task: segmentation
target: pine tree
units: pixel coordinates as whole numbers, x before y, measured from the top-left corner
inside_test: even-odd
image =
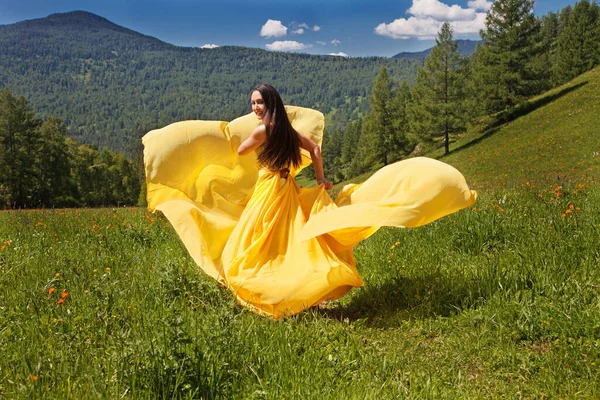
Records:
[[[343,134],[340,129],[333,131],[333,134],[326,133],[322,151],[323,157],[323,166],[326,179],[336,182],[342,179],[340,161],[342,145],[342,138]]]
[[[410,89],[407,83],[403,82],[393,93],[392,107],[393,125],[397,150],[397,159],[407,154],[410,150],[411,141],[410,138],[409,107],[412,99]]]
[[[496,0],[493,4],[486,17],[486,29],[481,31],[482,45],[477,54],[478,61],[474,65],[474,76],[478,90],[480,102],[484,105],[484,112],[492,113],[504,110],[510,111],[518,104],[540,90],[538,71],[533,68],[532,61],[543,49],[542,45],[539,41],[539,22],[533,14],[534,0]]]
[[[413,91],[413,99],[411,108],[412,118],[412,128],[419,138],[427,144],[431,144],[435,138],[442,136],[445,144],[445,153],[449,154],[449,146],[450,134],[464,130],[466,123],[466,111],[465,107],[466,93],[466,63],[459,54],[457,44],[453,39],[452,30],[449,23],[443,23],[435,45],[430,54],[426,59],[424,67],[418,70],[417,82]]]
[[[345,179],[358,175],[358,172],[354,170],[357,165],[356,161],[355,161],[361,135],[362,131],[362,119],[351,122],[347,127],[342,139],[342,146],[340,158],[340,166],[342,174]]]
[[[36,175],[35,165],[39,140],[39,127],[41,122],[35,118],[34,112],[30,109],[24,97],[15,98],[8,89],[4,89],[0,95],[0,140],[2,151],[0,178],[0,183],[6,196],[4,206],[17,207],[28,207],[35,206],[33,194],[38,183]]]
[[[393,127],[391,101],[392,103],[392,84],[385,66],[382,66],[375,81],[374,86],[370,100],[371,108],[371,112],[365,117],[363,126],[364,136],[363,144],[366,164],[373,165],[380,163],[387,165],[390,161],[391,154],[395,153],[398,145],[395,139],[395,133]]]
[[[558,39],[556,64],[554,70],[554,78],[556,83],[563,83],[591,69],[600,62],[600,30],[598,27],[600,16],[599,6],[594,2],[591,3],[586,0],[582,0],[575,4],[572,10],[569,14],[568,22],[564,27]]]
[[[71,199],[65,203],[64,199],[73,197],[72,189],[73,185],[71,178],[71,156],[68,152],[68,148],[66,142],[66,127],[61,119],[52,117],[41,125],[40,130],[40,143],[39,154],[36,166],[38,170],[39,184],[35,194],[39,204],[50,207],[59,206],[70,205],[73,203]]]

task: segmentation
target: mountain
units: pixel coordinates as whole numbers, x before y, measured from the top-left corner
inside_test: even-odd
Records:
[[[465,40],[460,39],[456,41],[458,45],[458,49],[459,53],[463,56],[471,56],[475,50],[477,44],[481,43],[481,41]],[[402,52],[392,56],[392,58],[401,59],[407,59],[424,58],[428,56],[431,52],[432,48],[430,48],[420,52]]]
[[[423,60],[395,59],[379,57],[349,58],[278,52],[233,46],[205,49],[175,46],[115,24],[104,18],[88,12],[76,11],[0,26],[0,88],[7,87],[15,96],[24,96],[39,117],[57,116],[65,121],[70,135],[81,142],[137,155],[141,153],[140,137],[149,130],[185,119],[229,120],[250,112],[248,96],[252,87],[261,82],[268,82],[277,87],[286,103],[320,109],[326,116],[327,129],[344,129],[347,123],[357,118],[369,110],[368,98],[380,67],[385,64],[394,82],[414,82],[417,68]]]

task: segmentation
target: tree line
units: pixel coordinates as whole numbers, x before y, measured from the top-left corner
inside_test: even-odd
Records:
[[[15,97],[6,87],[0,94],[0,208],[19,208],[136,205],[140,194],[140,168],[129,160],[122,154],[106,150],[99,151],[95,146],[80,144],[67,136],[67,130],[63,121],[53,116],[44,121],[37,118],[24,97]]]
[[[533,13],[534,0],[496,0],[486,15],[485,29],[480,32],[481,40],[472,57],[462,57],[458,51],[450,24],[443,23],[433,48],[423,67],[419,67],[415,84],[410,86],[405,82],[395,82],[389,75],[386,67],[382,65],[369,98],[370,111],[343,130],[337,129],[325,136],[324,151],[326,175],[335,181],[347,179],[410,155],[443,146],[446,155],[449,151],[449,144],[459,134],[480,124],[482,120],[504,122],[515,116],[519,105],[529,98],[562,84],[600,64],[600,8],[594,1],[582,0],[555,13],[536,18]]]

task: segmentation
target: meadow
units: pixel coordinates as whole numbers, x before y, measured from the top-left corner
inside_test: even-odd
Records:
[[[81,399],[153,398],[254,399],[532,398],[600,398],[600,138],[597,125],[600,100],[600,70],[595,70],[531,102],[518,118],[453,143],[453,153],[441,159],[460,169],[480,197],[474,206],[418,229],[383,228],[355,249],[356,262],[366,284],[339,300],[280,321],[260,317],[237,305],[227,290],[199,271],[165,218],[138,208],[0,211],[0,398]]]

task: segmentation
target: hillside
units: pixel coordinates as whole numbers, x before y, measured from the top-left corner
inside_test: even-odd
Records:
[[[516,111],[518,117],[511,122],[487,129],[477,136],[467,137],[451,146],[451,154],[441,159],[460,169],[475,188],[488,187],[504,187],[509,188],[522,185],[546,188],[559,186],[563,190],[575,190],[582,185],[600,181],[600,135],[598,135],[598,115],[600,115],[600,66],[563,85],[531,100]]]
[[[474,52],[477,45],[480,41],[457,39],[456,41],[458,46],[459,53],[463,56],[471,56]],[[427,57],[431,52],[432,48],[427,49],[419,52],[402,52],[392,56],[392,58],[401,59],[423,59]]]
[[[398,60],[386,58],[348,58],[276,52],[240,47],[225,47],[206,49],[177,47],[117,25],[99,16],[87,12],[77,11],[0,27],[0,88],[7,87],[15,96],[24,96],[40,118],[56,116],[65,120],[71,135],[80,141],[133,154],[140,154],[139,138],[149,130],[180,120],[191,119],[230,120],[249,111],[248,93],[256,83],[269,82],[276,86],[287,103],[318,108],[328,116],[327,126],[331,129],[344,128],[346,124],[368,110],[368,96],[380,67],[385,64],[391,77],[397,82],[414,82],[417,67],[423,60]]]

